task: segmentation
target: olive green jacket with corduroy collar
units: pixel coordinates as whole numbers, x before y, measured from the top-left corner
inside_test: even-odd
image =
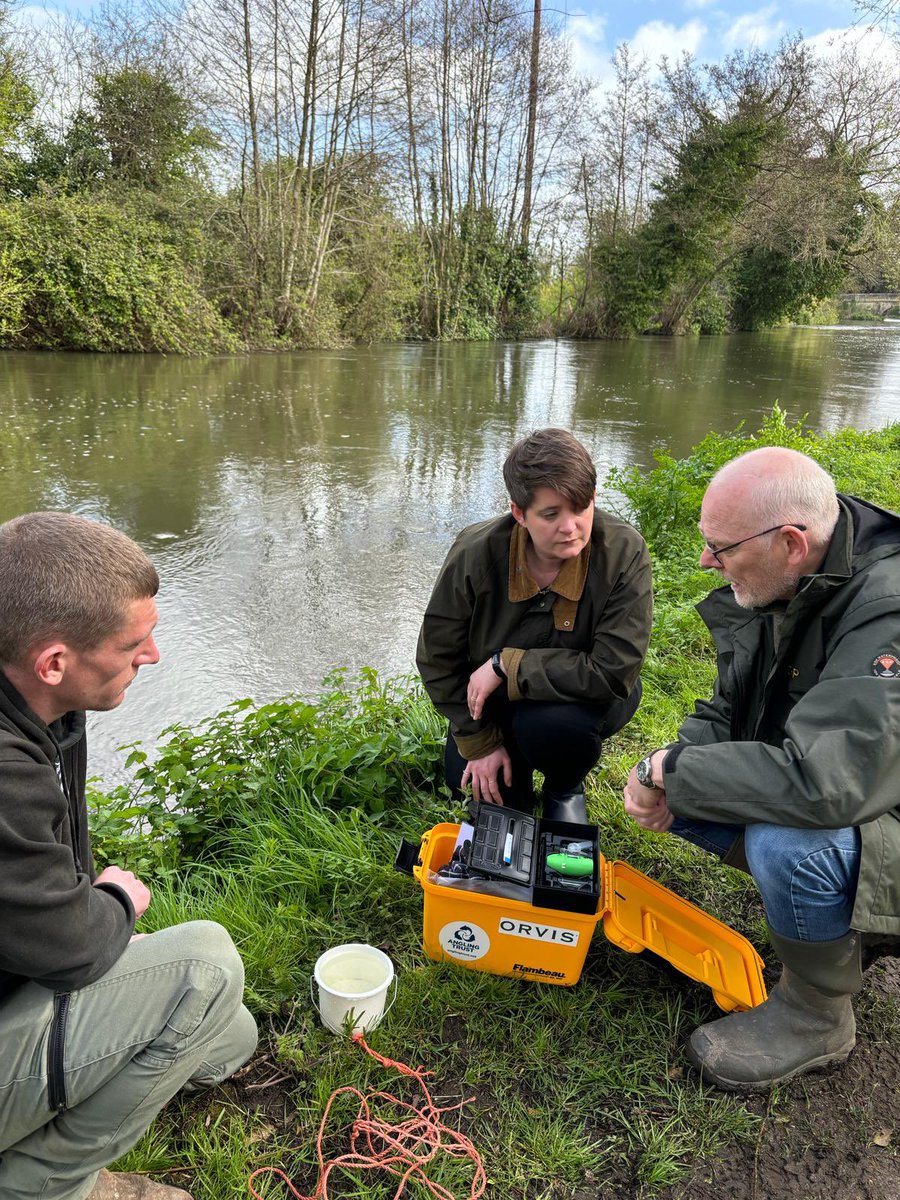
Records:
[[[540,589],[529,574],[526,559],[527,535],[510,514],[469,526],[458,535],[446,558],[426,610],[418,644],[417,664],[427,692],[436,708],[447,717],[460,752],[467,759],[482,757],[502,743],[502,731],[487,718],[474,722],[467,711],[466,693],[470,674],[501,649],[507,674],[507,694],[510,701],[549,701],[606,704],[628,697],[637,681],[649,640],[652,616],[652,589],[649,556],[643,539],[630,525],[601,510],[595,510],[591,539],[578,558],[567,560],[549,588]]]
[[[820,570],[802,579],[781,617],[776,648],[772,612],[739,608],[729,587],[715,590],[698,607],[718,650],[718,679],[712,700],[699,702],[664,761],[664,782],[669,809],[681,817],[744,825],[757,822],[800,828],[860,827],[862,858],[852,928],[873,933],[900,935],[900,516],[854,498],[840,495],[840,517]]]

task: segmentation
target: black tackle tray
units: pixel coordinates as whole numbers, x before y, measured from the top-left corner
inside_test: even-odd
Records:
[[[537,907],[592,914],[596,912],[602,891],[599,828],[595,825],[543,819],[503,806],[483,802],[471,804],[470,812],[474,831],[469,863],[472,868],[489,877],[515,883],[531,890],[531,903]],[[561,851],[571,842],[589,843],[593,861],[593,873],[581,879],[564,878],[546,867],[547,855]]]

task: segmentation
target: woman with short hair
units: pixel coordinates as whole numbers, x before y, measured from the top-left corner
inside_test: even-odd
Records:
[[[513,445],[502,470],[510,499],[510,513],[468,527],[458,535],[441,569],[425,614],[418,645],[417,665],[432,703],[451,722],[445,756],[446,781],[456,794],[471,785],[473,797],[531,812],[535,806],[534,771],[543,773],[543,816],[556,819],[586,822],[584,779],[600,758],[603,740],[621,729],[635,713],[641,694],[639,674],[649,641],[652,611],[650,560],[644,540],[629,524],[595,507],[596,469],[585,447],[566,430],[549,428],[532,433]]]

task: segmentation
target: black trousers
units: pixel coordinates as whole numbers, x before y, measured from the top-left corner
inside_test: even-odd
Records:
[[[512,761],[512,785],[508,788],[501,777],[499,781],[504,803],[521,811],[532,812],[535,804],[533,773],[539,770],[545,777],[545,792],[561,795],[579,789],[588,773],[600,759],[603,741],[624,727],[638,708],[642,690],[640,679],[628,697],[608,705],[523,701],[513,702],[495,692],[490,698],[486,715],[503,730],[503,742]],[[460,755],[452,734],[448,734],[445,752],[445,779],[457,800],[461,797],[461,781],[468,761]]]

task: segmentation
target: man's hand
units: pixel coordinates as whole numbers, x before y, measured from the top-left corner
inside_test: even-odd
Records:
[[[126,892],[134,908],[137,918],[143,915],[149,905],[151,898],[150,890],[131,872],[115,866],[108,866],[98,875],[94,882],[94,886],[103,883],[114,884]]]
[[[473,797],[477,802],[482,800],[499,804],[503,803],[499,783],[500,772],[507,787],[512,785],[512,765],[510,757],[503,745],[481,758],[470,760],[467,764],[462,777],[461,785],[464,790],[468,782],[472,784]]]
[[[473,720],[478,720],[482,715],[486,700],[503,682],[494,670],[490,659],[470,675],[467,690],[467,703],[470,715]]]
[[[624,809],[642,827],[650,831],[667,832],[674,820],[674,815],[668,808],[664,789],[660,786],[651,788],[645,787],[638,782],[635,768],[631,769],[624,791]],[[663,749],[654,753],[651,759],[651,775],[654,781],[662,783],[662,764],[667,750]]]

